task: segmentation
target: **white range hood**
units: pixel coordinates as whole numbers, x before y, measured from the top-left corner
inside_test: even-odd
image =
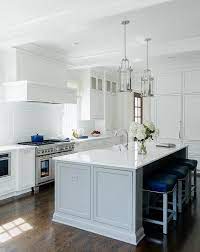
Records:
[[[19,102],[21,101],[46,103],[59,104],[71,103],[76,104],[77,102],[77,94],[75,89],[64,87],[56,87],[40,84],[24,80],[26,81],[19,81],[3,83],[1,86],[2,92],[2,99],[0,99],[4,102]]]

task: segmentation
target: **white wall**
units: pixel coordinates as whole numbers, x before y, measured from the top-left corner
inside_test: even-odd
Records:
[[[1,117],[0,128],[0,145],[6,144],[10,144],[23,141],[30,141],[30,136],[38,133],[44,135],[46,138],[60,135],[62,132],[62,123],[63,109],[63,105],[56,105],[46,104],[19,102],[21,103],[0,103],[0,113]]]
[[[0,145],[6,144],[10,144],[23,141],[30,141],[30,136],[34,134],[39,133],[45,136],[45,138],[54,137],[61,135],[68,136],[70,125],[74,125],[74,121],[71,121],[70,109],[64,111],[64,105],[19,102],[21,103],[0,103]],[[67,72],[65,66],[61,63],[35,55],[19,50],[12,49],[0,53],[0,83],[9,81],[22,80],[27,80],[42,83],[46,83],[49,85],[67,86],[67,80],[79,80],[80,76],[78,70],[76,76],[76,71],[71,72]]]
[[[16,49],[12,48],[13,49],[5,50],[0,52],[0,83],[10,81],[15,81],[16,79]]]

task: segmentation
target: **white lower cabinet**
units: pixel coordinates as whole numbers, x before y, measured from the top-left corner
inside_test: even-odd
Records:
[[[82,165],[78,165],[68,164],[64,165],[60,162],[58,169],[56,169],[56,191],[58,202],[56,203],[56,207],[57,211],[74,216],[80,217],[81,218],[90,219],[91,215],[90,207],[91,203],[91,194],[90,196],[91,189],[90,166]],[[65,192],[64,194],[61,192]]]
[[[99,167],[95,167],[94,170],[94,220],[98,222],[124,229],[131,230],[132,201],[132,173],[127,171],[114,170],[110,169],[104,169]],[[123,196],[126,195],[126,197]]]
[[[17,183],[17,191],[20,192],[26,190],[31,190],[31,188],[35,186],[35,149],[31,148],[26,148],[28,149],[23,149],[18,151],[18,168],[17,172],[18,176]]]
[[[142,170],[137,172],[135,170],[131,171],[117,169],[113,167],[61,161],[57,160],[56,162],[55,193],[55,211],[53,217],[53,221],[61,223],[99,234],[123,241],[128,242],[132,244],[136,244],[144,237],[144,233],[142,225],[142,177]]]
[[[6,151],[7,154],[9,152],[11,156],[11,160],[10,165],[11,172],[10,176],[7,176],[0,178],[0,200],[15,196],[31,191],[32,187],[36,186],[35,185],[35,148],[26,148],[22,149],[18,149],[9,151]]]
[[[6,151],[6,153],[10,153],[11,157],[10,164],[11,168],[11,172],[10,176],[7,176],[0,178],[0,200],[10,197],[14,195],[16,190],[16,176],[17,178],[16,169],[17,157],[17,152],[15,151]]]

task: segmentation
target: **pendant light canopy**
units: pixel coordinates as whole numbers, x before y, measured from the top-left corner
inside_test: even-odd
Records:
[[[148,48],[148,44],[151,40],[150,38],[146,38],[145,40],[146,44],[146,53],[147,51],[146,60],[146,68],[142,77],[141,78],[141,96],[144,97],[150,97],[154,96],[153,93],[154,78],[151,73],[151,70],[149,68]]]
[[[132,91],[131,80],[131,75],[133,70],[130,65],[126,55],[126,27],[130,22],[129,20],[125,20],[120,23],[124,26],[124,57],[121,61],[121,64],[119,68],[119,91],[122,92],[130,92]]]

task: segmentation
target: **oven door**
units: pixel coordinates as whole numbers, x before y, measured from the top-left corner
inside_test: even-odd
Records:
[[[10,176],[11,174],[11,170],[10,157],[10,153],[1,153],[0,156],[0,177]]]
[[[45,183],[52,180],[53,179],[52,174],[52,157],[48,155],[47,156],[43,156],[39,157],[36,158],[36,182],[37,186],[39,184]]]

